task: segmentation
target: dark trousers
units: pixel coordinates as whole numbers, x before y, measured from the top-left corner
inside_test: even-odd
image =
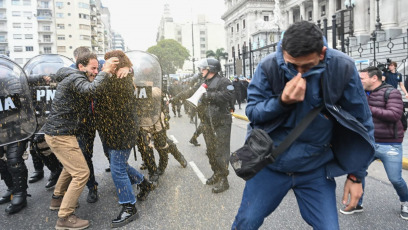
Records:
[[[226,124],[210,126],[212,125],[205,122],[205,123],[202,122],[200,126],[203,125],[203,134],[207,149],[207,154],[212,171],[213,170],[214,174],[220,177],[227,177],[229,173],[228,168],[229,164],[230,148],[231,124]]]
[[[13,190],[13,193],[25,192],[28,188],[27,181],[28,175],[28,171],[23,158],[22,157],[27,146],[27,141],[19,142],[7,145],[6,147],[0,147],[0,156],[7,156],[7,162],[0,160],[0,169],[1,177],[5,182],[8,187]]]

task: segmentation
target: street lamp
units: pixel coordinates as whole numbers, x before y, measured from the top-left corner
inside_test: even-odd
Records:
[[[354,36],[353,33],[354,32],[353,29],[353,17],[354,17],[353,13],[353,9],[355,5],[355,0],[346,0],[345,3],[346,9],[350,11],[349,16],[349,27],[350,31],[349,32],[349,36],[353,37]]]
[[[380,21],[379,8],[379,0],[375,0],[377,1],[377,16],[376,23],[377,21],[376,26],[376,31],[382,31],[381,27],[382,25]]]

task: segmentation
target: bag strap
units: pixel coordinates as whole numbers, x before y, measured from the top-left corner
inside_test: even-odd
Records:
[[[385,92],[384,95],[385,107],[388,102],[389,96],[392,90],[394,90],[394,88],[392,87],[388,87]],[[394,126],[394,137],[396,140],[397,136],[397,125],[395,121]]]
[[[289,134],[276,149],[273,150],[271,156],[275,159],[289,147],[300,135],[309,125],[320,112],[324,106],[322,105],[318,107],[316,107],[309,112],[300,122]]]

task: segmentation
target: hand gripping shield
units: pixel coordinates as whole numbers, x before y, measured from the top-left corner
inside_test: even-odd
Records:
[[[25,64],[23,68],[27,76],[31,93],[31,95],[35,111],[38,124],[36,134],[38,134],[40,130],[45,123],[49,113],[50,113],[52,101],[55,95],[57,84],[54,78],[55,75],[58,70],[63,67],[69,67],[75,64],[72,60],[64,56],[56,54],[42,54],[32,58]],[[51,78],[50,82],[45,80],[46,76]]]
[[[27,139],[34,134],[37,126],[32,100],[28,84],[27,78],[22,68],[16,63],[5,57],[0,57],[0,146],[2,146],[21,141]]]
[[[130,51],[125,53],[133,64],[133,69],[134,75],[133,82],[135,86],[135,90],[134,94],[136,98],[136,106],[138,118],[137,124],[141,127],[150,127],[157,123],[161,117],[162,107],[162,70],[158,58],[155,56],[146,52],[140,51]]]

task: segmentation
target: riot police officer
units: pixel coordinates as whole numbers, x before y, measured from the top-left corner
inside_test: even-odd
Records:
[[[230,153],[230,139],[232,118],[230,112],[230,104],[233,98],[234,89],[230,81],[226,78],[222,77],[217,73],[221,71],[221,66],[218,60],[211,58],[201,59],[199,65],[199,69],[204,79],[204,82],[207,86],[207,92],[203,94],[197,108],[198,114],[203,125],[203,133],[207,149],[207,155],[209,158],[209,162],[214,173],[206,182],[207,185],[214,185],[212,192],[217,193],[223,192],[229,188],[227,177],[229,173],[228,168],[229,163],[228,161]],[[180,99],[191,96],[198,89],[199,85],[191,90],[178,95],[173,99]]]
[[[7,188],[7,192],[0,197],[0,204],[10,203],[5,210],[6,213],[11,214],[17,213],[27,205],[27,183],[28,171],[23,158],[24,151],[27,147],[27,139],[35,132],[36,126],[35,116],[31,98],[29,93],[27,79],[22,68],[15,63],[8,59],[8,57],[1,56],[0,59],[0,170],[1,178],[5,181]]]

